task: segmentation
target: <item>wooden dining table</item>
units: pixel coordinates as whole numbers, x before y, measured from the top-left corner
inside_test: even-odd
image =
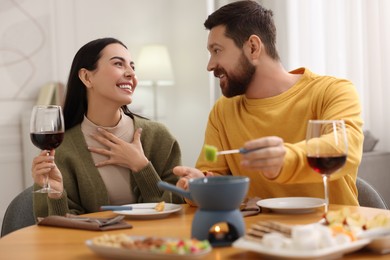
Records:
[[[180,211],[169,215],[160,219],[132,219],[127,217],[126,221],[132,224],[133,228],[110,231],[91,231],[75,229],[34,225],[23,228],[8,234],[0,239],[0,259],[37,259],[41,260],[46,259],[54,260],[67,259],[78,259],[82,260],[95,259],[106,259],[90,250],[86,245],[85,241],[105,234],[117,234],[122,233],[131,236],[147,236],[177,238],[191,238],[191,232],[192,222],[196,208],[185,204]],[[288,224],[307,224],[317,222],[322,219],[323,215],[322,209],[317,209],[313,212],[302,214],[282,214],[266,211],[254,216],[245,217],[244,221],[247,230],[253,224],[259,221],[266,220],[273,220]],[[230,246],[224,247],[214,247],[210,253],[200,259],[261,259],[261,255],[254,252]],[[358,212],[367,218],[371,218],[378,214],[384,214],[390,218],[390,211],[381,209],[362,207],[334,205],[330,205],[330,210],[337,210],[347,206],[351,212]],[[374,253],[367,249],[360,249],[362,250],[345,255],[343,259],[390,259],[390,255],[382,255]],[[105,211],[88,214],[87,215],[91,217],[112,217],[118,215],[111,211]]]

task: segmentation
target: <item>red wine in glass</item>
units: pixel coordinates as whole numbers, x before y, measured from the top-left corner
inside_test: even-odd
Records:
[[[306,141],[306,154],[308,165],[316,172],[322,175],[324,188],[325,206],[325,214],[328,210],[329,201],[328,190],[328,177],[346,164],[348,145],[345,124],[344,120],[309,120],[307,128]]]
[[[321,174],[325,174],[329,175],[333,173],[339,169],[345,164],[347,156],[345,155],[322,155],[321,157],[315,156],[307,156],[307,159],[310,166],[313,170]]]
[[[64,134],[64,132],[40,132],[38,133],[30,133],[31,140],[34,145],[42,150],[52,150],[56,148],[60,145],[63,140]]]
[[[31,115],[30,126],[30,137],[33,144],[40,149],[50,151],[55,149],[62,143],[64,136],[64,132],[65,128],[64,124],[64,120],[61,107],[53,105],[39,105],[34,107]],[[44,184],[42,188],[33,192],[44,193],[59,193],[50,187],[48,174],[45,178]]]

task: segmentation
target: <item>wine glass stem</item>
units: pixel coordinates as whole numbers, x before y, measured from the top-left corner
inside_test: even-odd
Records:
[[[328,211],[329,200],[328,193],[328,177],[325,173],[323,176],[324,191],[325,203],[325,213],[329,212]]]
[[[49,176],[50,175],[46,174],[43,188],[47,190],[50,190]]]
[[[43,189],[47,190],[45,191],[50,191],[50,185],[49,178],[49,174],[48,172],[45,176],[44,184]],[[50,152],[48,152],[47,151],[46,156],[49,156],[50,154]]]

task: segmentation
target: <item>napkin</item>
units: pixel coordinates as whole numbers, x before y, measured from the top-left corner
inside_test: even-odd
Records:
[[[70,214],[66,214],[65,216],[54,215],[42,218],[38,218],[38,225],[54,226],[59,227],[79,229],[98,231],[106,231],[110,230],[121,229],[132,228],[132,225],[123,220],[125,216],[118,216],[111,218],[97,218],[87,217]]]
[[[262,198],[256,197],[252,197],[254,198],[249,198],[245,199],[243,203],[241,204],[240,209],[243,216],[244,217],[257,215],[257,214],[261,213],[261,207],[256,204],[256,202],[260,200]]]

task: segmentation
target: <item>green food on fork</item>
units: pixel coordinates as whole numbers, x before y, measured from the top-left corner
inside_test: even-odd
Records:
[[[217,160],[217,153],[218,151],[216,147],[211,145],[206,145],[208,144],[204,145],[204,152],[206,160],[210,162],[216,162]]]
[[[217,160],[217,156],[220,155],[231,154],[236,153],[240,153],[244,154],[255,150],[262,149],[260,148],[255,149],[251,150],[248,150],[244,148],[230,150],[220,151],[218,153],[218,149],[214,146],[205,144],[203,148],[205,156],[205,159],[210,162],[216,162]]]

